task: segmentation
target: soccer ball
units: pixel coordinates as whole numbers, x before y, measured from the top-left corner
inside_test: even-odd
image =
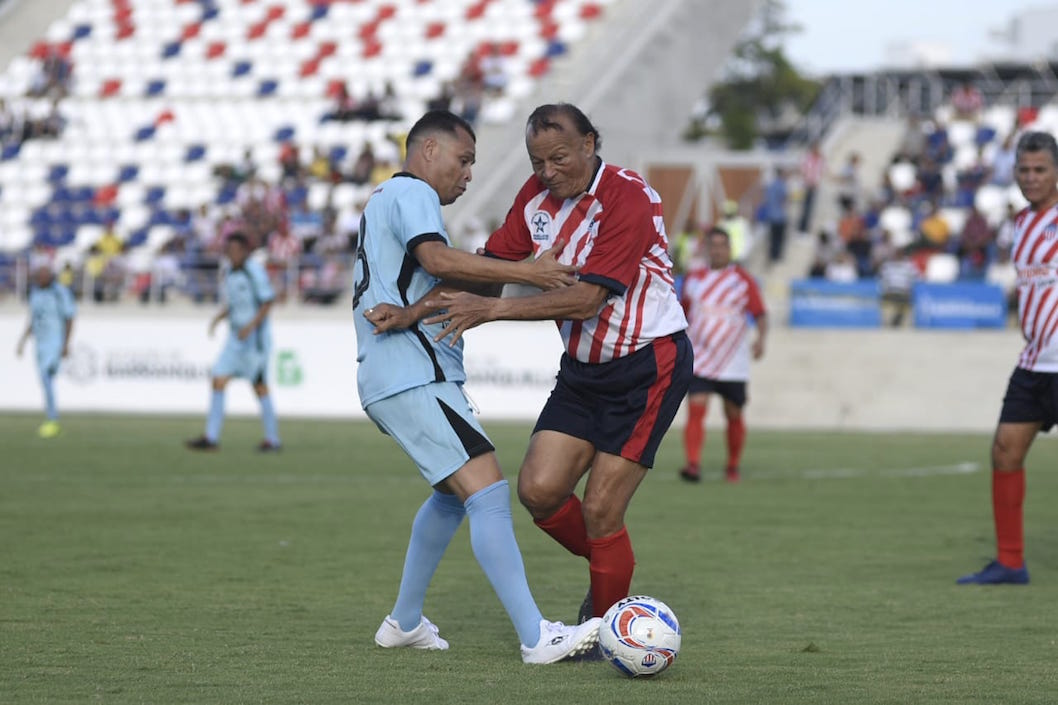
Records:
[[[651,676],[660,673],[670,666],[677,657],[681,644],[681,631],[676,616],[669,607],[660,601],[648,596],[631,596],[621,600],[609,608],[603,617],[599,633],[599,643],[604,656],[619,671],[630,677]]]

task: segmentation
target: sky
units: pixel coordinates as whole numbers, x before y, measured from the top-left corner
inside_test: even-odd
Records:
[[[969,65],[980,59],[981,54],[997,47],[989,35],[990,30],[1006,29],[1014,15],[1029,8],[1057,4],[1051,0],[833,0],[785,0],[788,19],[802,25],[802,32],[788,36],[785,43],[787,55],[800,70],[814,74],[871,70],[884,67],[887,49],[891,44],[906,41],[924,41],[945,46],[952,65]]]

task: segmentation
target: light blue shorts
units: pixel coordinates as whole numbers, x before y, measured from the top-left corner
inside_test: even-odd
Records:
[[[383,432],[391,436],[417,466],[422,476],[433,486],[449,477],[472,458],[496,450],[476,419],[472,409],[459,384],[447,382],[429,384],[413,388],[370,404],[365,410],[367,414]]]
[[[258,345],[255,341],[256,336],[252,335],[245,341],[240,341],[236,336],[231,335],[211,371],[212,377],[237,377],[246,379],[255,384],[260,383],[267,383],[267,371],[271,348],[270,344]]]

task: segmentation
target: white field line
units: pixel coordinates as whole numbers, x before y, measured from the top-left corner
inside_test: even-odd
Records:
[[[979,462],[964,461],[955,464],[947,465],[904,468],[873,469],[853,468],[809,469],[799,471],[752,473],[748,474],[748,479],[794,479],[817,480],[843,479],[869,477],[908,478],[971,474],[979,471],[983,468]]]

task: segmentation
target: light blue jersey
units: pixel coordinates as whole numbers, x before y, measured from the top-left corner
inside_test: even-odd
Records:
[[[72,294],[68,288],[54,281],[48,288],[33,287],[29,295],[29,303],[31,318],[31,327],[35,343],[38,363],[48,366],[57,365],[61,356],[65,335],[67,321],[75,316],[76,308]]]
[[[381,184],[373,193],[362,216],[354,280],[354,316],[358,349],[358,387],[361,404],[366,407],[373,402],[412,388],[433,382],[453,382],[461,385],[465,380],[462,341],[452,348],[446,342],[436,343],[432,340],[442,329],[440,324],[426,325],[421,322],[412,328],[374,336],[372,324],[364,318],[363,311],[383,302],[405,307],[419,300],[440,281],[424,270],[410,253],[419,244],[432,240],[451,244],[442,220],[439,197],[428,183],[406,173],[401,173]]]
[[[247,259],[241,268],[227,270],[225,274],[224,289],[229,311],[228,319],[232,338],[237,341],[238,331],[252,321],[263,304],[274,300],[275,295],[264,267],[258,262]],[[270,346],[271,342],[270,318],[266,317],[260,326],[244,342],[257,349],[262,350]]]

